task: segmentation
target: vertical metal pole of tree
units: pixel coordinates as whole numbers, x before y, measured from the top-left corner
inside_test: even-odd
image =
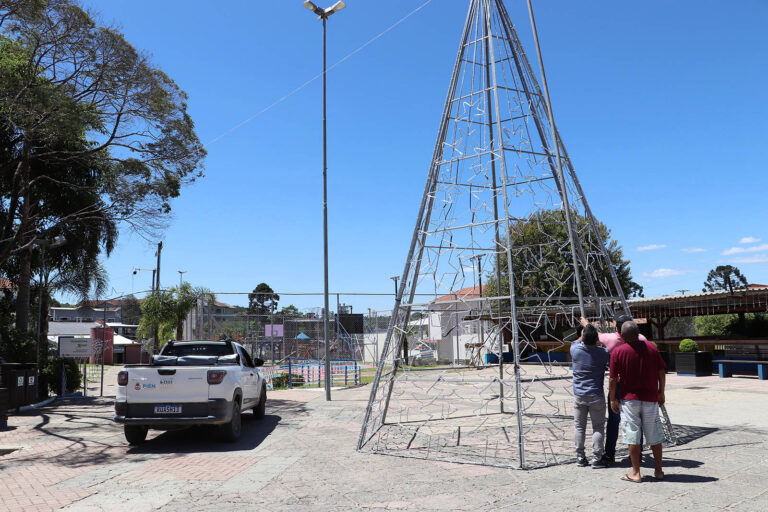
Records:
[[[527,0],[527,3],[542,80],[542,86],[545,97],[547,113],[552,132],[553,142],[555,147],[557,170],[557,178],[560,184],[560,189],[566,220],[569,238],[571,253],[579,303],[580,313],[581,317],[586,317],[580,272],[580,264],[577,254],[575,242],[576,237],[573,229],[572,214],[569,203],[567,188],[563,172],[559,136],[554,120],[549,91],[539,41],[531,0]]]

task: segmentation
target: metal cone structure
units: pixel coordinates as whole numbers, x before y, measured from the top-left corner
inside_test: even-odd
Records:
[[[418,215],[358,443],[358,450],[395,455],[519,468],[534,468],[574,460],[571,379],[564,357],[581,315],[606,328],[616,312],[629,312],[617,275],[604,242],[609,232],[593,217],[568,155],[555,129],[546,100],[502,0],[471,0]],[[448,359],[453,366],[414,366],[416,344],[439,359]]]

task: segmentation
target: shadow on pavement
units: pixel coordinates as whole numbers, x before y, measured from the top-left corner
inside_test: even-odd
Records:
[[[303,415],[308,414],[308,410],[306,406],[306,402],[291,400],[267,398],[267,412],[277,412],[286,413],[294,415]]]
[[[720,480],[715,477],[695,475],[685,474],[672,474],[666,473],[663,482],[688,483],[705,483],[712,482]]]
[[[718,428],[681,425],[674,425],[674,432],[677,438],[677,442],[676,446],[678,446],[686,444],[702,438],[719,430]]]
[[[664,453],[662,458],[664,467],[679,467],[688,469],[692,469],[700,467],[705,463],[697,460],[674,458],[669,457]],[[642,466],[652,468],[654,467],[654,461],[653,456],[647,455]]]
[[[127,453],[132,454],[196,453],[247,451],[259,446],[277,427],[281,421],[282,417],[278,415],[266,415],[262,420],[257,420],[251,417],[250,413],[243,414],[242,433],[238,441],[233,443],[221,442],[217,439],[217,427],[209,426],[192,427],[183,429],[166,431],[140,445],[128,448]]]

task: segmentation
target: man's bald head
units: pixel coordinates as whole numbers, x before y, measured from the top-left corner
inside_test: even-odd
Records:
[[[625,342],[631,343],[637,341],[639,337],[639,329],[637,325],[634,321],[627,321],[622,324],[621,331],[621,335]]]

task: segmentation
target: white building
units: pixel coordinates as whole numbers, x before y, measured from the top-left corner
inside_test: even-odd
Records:
[[[428,339],[436,342],[438,359],[446,359],[455,363],[471,362],[473,354],[483,357],[486,351],[480,348],[489,341],[488,328],[488,321],[483,319],[484,313],[488,308],[488,301],[482,300],[479,287],[467,287],[437,298],[428,305],[429,330]]]

